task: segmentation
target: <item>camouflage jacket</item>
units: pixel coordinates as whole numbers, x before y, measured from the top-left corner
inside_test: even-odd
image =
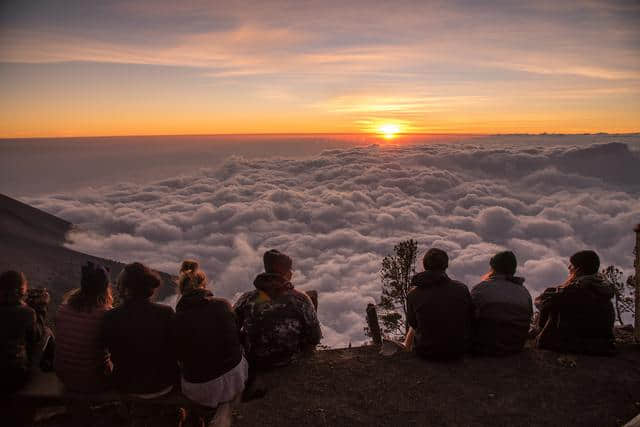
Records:
[[[243,294],[235,305],[234,310],[243,333],[250,361],[258,366],[279,366],[288,364],[301,352],[318,344],[322,336],[315,309],[310,299],[305,293],[297,291],[290,282],[276,274],[262,273],[256,277],[254,282],[255,290]]]

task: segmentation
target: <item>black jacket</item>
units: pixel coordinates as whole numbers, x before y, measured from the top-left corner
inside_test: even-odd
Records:
[[[2,385],[0,389],[1,392],[11,392],[22,386],[31,369],[36,346],[40,343],[43,333],[42,324],[38,321],[35,311],[26,304],[0,305],[0,376]]]
[[[220,298],[215,298],[207,289],[197,289],[184,294],[178,302],[172,328],[175,351],[178,359],[182,364],[182,375],[186,381],[194,383],[206,382],[216,378],[231,370],[242,360],[242,349],[236,317],[229,302]]]
[[[407,319],[410,326],[415,330],[414,347],[417,354],[423,357],[435,359],[453,359],[461,357],[469,348],[471,333],[471,326],[473,311],[470,294],[467,286],[460,282],[451,279],[442,271],[425,271],[414,276],[412,280],[413,289],[409,293],[407,297]]]
[[[596,274],[582,276],[577,278],[566,286],[548,288],[534,301],[540,312],[540,323],[541,331],[537,340],[537,347],[559,351],[606,355],[614,353],[614,342],[613,327],[615,315],[611,299],[614,295],[613,286]]]
[[[153,303],[146,299],[133,299],[126,301],[121,305],[107,312],[104,317],[103,328],[103,336],[104,342],[111,354],[111,360],[114,365],[113,377],[116,388],[121,392],[128,393],[144,394],[158,392],[175,383],[178,377],[178,368],[171,341],[171,329],[174,312],[171,307]]]

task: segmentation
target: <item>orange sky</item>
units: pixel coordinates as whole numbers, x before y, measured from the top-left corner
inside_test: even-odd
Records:
[[[281,1],[212,8],[208,2],[191,2],[186,6],[157,1],[106,1],[95,7],[69,0],[65,9],[10,1],[2,4],[0,31],[0,137],[179,134],[358,132],[376,132],[385,122],[395,124],[402,133],[527,133],[640,132],[640,31],[637,27],[640,5],[601,1],[517,4],[464,2],[401,2],[373,7],[369,2],[330,2],[302,7],[297,2]]]

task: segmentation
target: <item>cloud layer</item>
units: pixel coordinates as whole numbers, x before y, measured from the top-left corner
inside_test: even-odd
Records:
[[[261,269],[261,253],[275,247],[294,257],[294,282],[300,289],[319,291],[319,314],[324,330],[324,343],[333,346],[363,342],[364,306],[380,297],[378,272],[382,258],[402,239],[417,238],[420,254],[433,245],[447,250],[451,257],[450,275],[473,286],[487,270],[490,256],[504,247],[515,251],[519,260],[519,274],[526,277],[526,286],[534,295],[547,286],[558,284],[565,278],[567,257],[576,251],[591,247],[599,252],[605,264],[614,263],[630,271],[632,265],[633,225],[640,221],[638,156],[623,143],[596,144],[584,146],[540,144],[493,144],[487,141],[480,143],[457,143],[405,146],[374,146],[327,150],[306,159],[281,158],[255,159],[233,156],[217,168],[145,184],[124,183],[28,200],[33,204],[91,231],[74,233],[72,247],[89,253],[127,261],[138,260],[174,274],[183,258],[197,258],[210,277],[216,294],[232,299],[252,287],[253,278]]]

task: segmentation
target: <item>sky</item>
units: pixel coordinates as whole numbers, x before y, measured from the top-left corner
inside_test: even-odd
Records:
[[[141,0],[137,1],[0,1],[0,138],[108,135],[153,135],[259,133],[349,133],[376,132],[387,123],[404,133],[527,133],[638,132],[640,126],[640,3],[633,1],[393,1],[256,1],[234,2]]]
[[[85,253],[128,262],[138,261],[175,275],[183,258],[196,258],[207,274],[214,294],[234,301],[252,287],[254,276],[262,271],[262,253],[275,247],[293,257],[295,287],[319,292],[318,314],[324,333],[323,344],[335,347],[363,344],[366,304],[379,301],[381,290],[379,271],[382,259],[400,241],[411,238],[418,240],[418,271],[422,271],[419,260],[430,246],[445,249],[451,258],[448,274],[472,288],[489,269],[489,258],[499,250],[512,249],[518,258],[518,275],[525,277],[525,287],[536,297],[544,288],[562,283],[567,277],[568,258],[578,250],[596,249],[604,266],[615,265],[631,275],[633,268],[634,227],[640,220],[640,135],[626,136],[598,135],[548,136],[491,136],[453,140],[417,140],[411,145],[394,141],[384,144],[347,144],[329,140],[308,141],[294,137],[286,144],[276,141],[244,141],[253,149],[232,154],[212,143],[204,147],[191,137],[181,137],[163,144],[145,139],[116,138],[99,142],[68,142],[56,151],[41,149],[62,142],[30,141],[0,144],[0,190],[78,225],[68,245]],[[39,194],[32,191],[44,182],[53,183]],[[131,170],[146,171],[142,178],[126,174]],[[270,154],[255,149],[257,144],[272,148]],[[73,167],[58,167],[60,158]],[[28,164],[38,173],[25,174]],[[158,167],[174,163],[175,169]],[[10,147],[21,152],[2,151]]]

